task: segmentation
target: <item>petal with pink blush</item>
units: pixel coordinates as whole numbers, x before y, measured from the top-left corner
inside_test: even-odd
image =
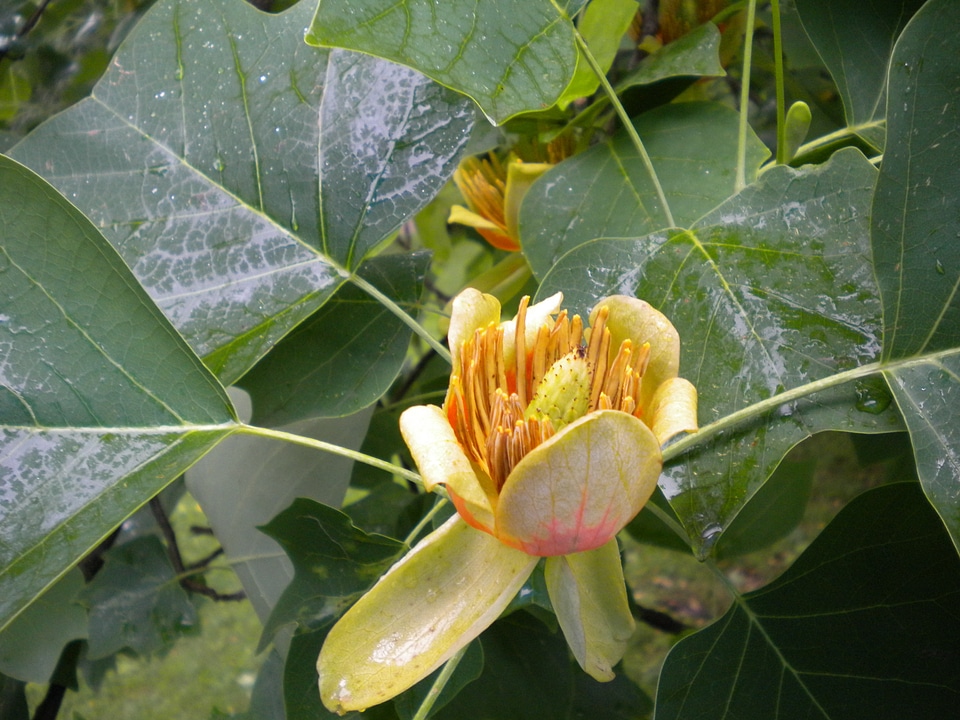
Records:
[[[534,555],[551,556],[596,549],[612,539],[642,508],[654,490],[662,465],[659,443],[649,428],[635,417],[618,411],[599,411],[577,420],[527,454],[514,468],[502,490],[495,513],[497,535],[504,542]]]

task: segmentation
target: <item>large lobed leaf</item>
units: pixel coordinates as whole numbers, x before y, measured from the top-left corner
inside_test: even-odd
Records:
[[[900,483],[877,488],[853,500],[779,579],[760,590],[738,597],[729,611],[712,625],[678,643],[667,657],[658,687],[657,718],[668,720],[696,717],[711,720],[740,718],[877,720],[909,717],[942,718],[954,716],[960,688],[956,653],[960,642],[960,563],[947,535],[915,483]]]
[[[410,70],[360,55],[311,49],[297,39],[310,19],[306,2],[280,15],[263,14],[241,0],[166,0],[153,7],[126,40],[91,96],[39,127],[12,151],[14,156],[46,177],[99,226],[158,304],[224,383],[232,383],[289,331],[326,302],[379,243],[430,200],[452,174],[473,125],[470,103]]]
[[[869,205],[876,172],[858,151],[841,151],[827,165],[794,169],[778,166],[697,222],[690,231],[654,234],[635,239],[602,239],[584,245],[565,255],[545,279],[540,294],[564,290],[567,304],[582,313],[601,297],[615,293],[634,294],[660,309],[678,329],[681,340],[681,375],[694,383],[699,393],[701,427],[782,391],[875,360],[879,351],[880,309],[869,257],[868,232]],[[875,414],[857,409],[855,388],[847,386],[776,410],[687,453],[666,468],[659,484],[688,531],[696,552],[706,554],[747,501],[767,479],[790,447],[817,431],[830,428],[865,431],[889,430],[898,427],[894,413]]]
[[[521,112],[545,109],[553,106],[572,79],[578,61],[572,26],[566,10],[552,0],[444,0],[320,0],[306,37],[308,43],[360,51],[412,67],[446,86],[473,98],[492,122],[498,124]]]
[[[0,300],[0,629],[119,523],[235,428],[233,409],[222,388],[153,303],[114,250],[85,217],[37,175],[9,159],[0,157],[0,274],[4,291]]]
[[[960,39],[955,32],[941,31],[960,25],[960,4],[946,0],[931,0],[908,24],[895,48],[889,76],[888,141],[874,199],[871,237],[883,305],[883,357],[890,360],[917,357],[906,367],[888,370],[886,374],[911,434],[922,485],[960,548],[960,418],[957,397],[960,387],[960,305],[960,218],[957,213],[960,168],[955,161],[960,154],[958,88],[960,84]]]

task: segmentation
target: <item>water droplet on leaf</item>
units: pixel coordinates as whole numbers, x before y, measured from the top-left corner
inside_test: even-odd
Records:
[[[857,381],[855,389],[857,398],[855,405],[858,411],[874,414],[882,413],[891,404],[892,396],[881,378],[870,378],[865,380]]]

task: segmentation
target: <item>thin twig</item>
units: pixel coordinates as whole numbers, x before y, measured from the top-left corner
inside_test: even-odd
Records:
[[[174,530],[158,496],[154,496],[149,503],[150,508],[166,541],[168,555],[175,572],[179,579],[180,586],[187,591],[206,596],[216,601],[237,601],[245,599],[246,595],[243,591],[231,593],[222,593],[207,585],[188,576],[205,568],[207,563],[195,564],[185,567]],[[222,551],[212,554],[211,559]]]

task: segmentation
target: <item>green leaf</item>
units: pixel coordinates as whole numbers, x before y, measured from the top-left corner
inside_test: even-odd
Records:
[[[144,536],[112,548],[104,554],[105,565],[82,591],[78,599],[90,609],[88,656],[92,659],[104,658],[126,648],[144,656],[168,650],[181,632],[196,630],[198,619],[196,610],[186,593],[180,586],[163,544],[157,536]]]
[[[956,34],[941,31],[960,22],[960,7],[956,3],[933,0],[914,16],[895,47],[889,77],[888,142],[873,204],[872,243],[884,310],[883,357],[890,359],[933,353],[927,362],[885,373],[910,431],[922,485],[960,548],[960,507],[956,490],[960,475],[957,397],[959,363],[955,351],[941,357],[935,353],[960,347],[960,300],[956,294],[960,281],[960,219],[956,211],[960,172],[955,159],[960,152],[956,129],[960,119],[956,92],[960,79],[956,58],[960,48]]]
[[[0,629],[117,525],[236,427],[234,414],[226,394],[137,283],[118,255],[83,215],[33,172],[0,156],[0,274],[4,291],[0,297],[0,540]]]
[[[349,481],[354,461],[306,447],[296,446],[273,439],[239,434],[228,439],[187,472],[187,486],[202,508],[261,620],[266,621],[284,589],[294,577],[294,569],[278,544],[258,530],[299,497],[309,498],[332,506],[340,506]],[[300,421],[280,428],[285,431],[355,450],[367,431],[370,412],[364,411],[344,418]]]
[[[883,119],[886,96],[886,78],[891,51],[900,32],[910,18],[923,4],[925,0],[834,0],[825,3],[818,0],[796,0],[796,6],[805,30],[832,76],[842,99],[848,126],[877,148],[882,150],[884,143]]]
[[[785,390],[875,360],[879,350],[879,306],[868,246],[869,205],[876,172],[857,150],[839,151],[828,164],[796,170],[778,166],[695,224],[692,231],[652,235],[633,240],[597,240],[567,254],[544,280],[539,294],[565,291],[565,306],[584,314],[600,297],[618,293],[634,294],[661,310],[677,328],[681,343],[680,374],[698,387],[700,427]],[[697,554],[706,554],[743,506],[771,474],[788,449],[812,433],[831,428],[861,431],[899,430],[896,413],[875,413],[875,408],[856,409],[856,388],[848,385],[781,408],[695,448],[666,467],[659,484],[688,531]]]
[[[616,87],[618,93],[632,87],[648,85],[670,78],[683,77],[724,77],[726,73],[720,61],[721,34],[714,23],[708,22],[693,29],[688,33],[672,41],[642,60],[638,67],[621,80]]]
[[[636,237],[662,228],[662,219],[653,185],[629,138],[622,132],[612,140],[577,155],[551,169],[532,186],[521,207],[520,232],[524,253],[535,273],[542,278],[564,253],[597,237]],[[677,225],[686,227],[734,193],[738,122],[737,114],[723,105],[711,103],[684,103],[667,105],[640,116],[634,121],[662,185]],[[769,153],[752,132],[748,133],[747,168],[751,178]]]
[[[915,483],[900,483],[871,490],[852,501],[775,583],[736,599],[732,608],[711,626],[681,641],[666,658],[657,695],[657,718],[685,718],[843,718],[849,720],[914,717],[935,718],[955,715],[960,683],[956,661],[960,638],[960,562],[948,537]]]
[[[917,359],[908,367],[884,371],[911,436],[918,474],[924,490],[951,534],[955,545],[960,551],[960,504],[957,497],[957,487],[960,480],[960,415],[957,410],[960,399],[960,349]]]
[[[285,338],[238,383],[252,395],[254,410],[253,421],[259,425],[281,425],[312,417],[333,417],[351,414],[373,403],[389,389],[405,360],[411,334],[411,329],[381,304],[358,288],[346,284],[324,307]],[[388,296],[408,307],[416,308],[429,259],[428,253],[406,255],[390,255],[374,258],[363,265],[358,273]]]
[[[263,639],[268,640],[281,627],[294,623],[303,630],[312,630],[328,625],[373,584],[393,563],[406,548],[401,542],[380,535],[369,535],[353,526],[348,516],[334,509],[307,499],[299,498],[261,529],[282,546],[293,564],[296,575],[280,598],[264,628]]]
[[[480,4],[472,0],[447,0],[440,4],[430,0],[320,0],[305,39],[311,44],[356,50],[412,67],[442,84],[474,99],[491,122],[497,125],[522,112],[540,110],[553,106],[572,78],[578,60],[572,25],[565,11],[549,0],[488,0]]]
[[[83,577],[79,570],[72,570],[29,607],[5,630],[0,635],[0,670],[3,674],[23,681],[44,684],[49,682],[66,644],[75,639],[88,637],[87,615],[83,608],[75,602],[77,594],[83,586]]]
[[[0,720],[30,720],[30,711],[25,692],[25,683],[0,674]]]
[[[955,61],[960,48],[960,37],[939,31],[960,19],[960,4],[933,0],[912,20],[895,48],[889,80],[888,149],[884,156],[873,205],[872,243],[884,308],[883,356],[889,359],[956,347],[960,338],[960,298],[956,292],[960,279],[960,223],[955,206],[960,179],[960,166],[952,161],[960,151],[956,130],[960,118],[956,90],[960,81],[960,66]]]
[[[270,650],[259,671],[252,692],[247,716],[248,720],[294,720],[286,715],[284,706],[282,689],[283,683],[284,660],[276,648]]]
[[[296,40],[310,20],[306,2],[280,15],[267,15],[240,0],[164,0],[153,7],[123,44],[91,96],[34,130],[12,153],[45,176],[98,225],[170,319],[226,385],[237,379],[283,336],[327,301],[380,242],[429,201],[453,173],[475,118],[470,103],[409,70],[360,55],[317,51]]]

